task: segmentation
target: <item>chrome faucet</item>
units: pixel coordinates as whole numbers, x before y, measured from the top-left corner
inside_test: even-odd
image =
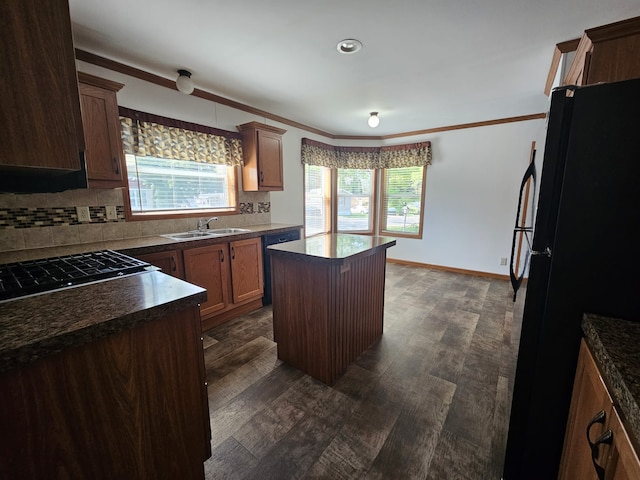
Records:
[[[198,221],[197,228],[198,231],[203,231],[205,225],[208,230],[210,228],[209,223],[212,221],[217,221],[219,217],[212,217],[207,220],[201,217]]]

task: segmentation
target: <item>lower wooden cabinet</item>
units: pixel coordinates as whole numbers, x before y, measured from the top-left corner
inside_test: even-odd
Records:
[[[183,250],[185,276],[186,280],[207,290],[207,301],[201,304],[201,315],[203,320],[220,311],[226,309],[229,304],[229,277],[230,273],[228,247],[227,243],[193,248]]]
[[[201,313],[204,331],[237,315],[260,308],[262,304],[261,300],[263,295],[263,280],[261,238],[257,237],[228,243],[185,249],[183,252],[185,280],[207,289],[207,301],[201,305]]]
[[[42,479],[64,478],[87,479],[204,479],[203,463],[211,454],[211,437],[199,312],[195,305],[157,319],[38,360],[28,365],[0,374],[0,432],[0,479]]]
[[[231,263],[232,294],[234,303],[239,303],[244,301],[262,297],[263,293],[263,278],[261,238],[251,238],[253,239],[241,240],[229,243]]]
[[[175,250],[168,250],[170,251],[165,251],[139,255],[135,255],[138,259],[144,261],[161,269],[163,273],[165,273],[181,279],[184,279],[184,271],[181,252]]]
[[[640,479],[640,463],[636,451],[634,451],[632,444],[615,407],[612,410],[609,428],[611,430],[614,441],[610,450],[605,472],[605,480],[635,480]]]
[[[560,480],[614,480],[640,479],[640,462],[621,421],[613,401],[600,374],[597,366],[584,340],[581,345],[574,385],[559,475]]]

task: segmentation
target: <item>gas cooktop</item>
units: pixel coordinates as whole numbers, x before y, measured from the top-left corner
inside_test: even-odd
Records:
[[[24,296],[55,290],[87,283],[141,272],[154,269],[150,264],[111,250],[99,251],[0,265],[0,301],[18,298]]]

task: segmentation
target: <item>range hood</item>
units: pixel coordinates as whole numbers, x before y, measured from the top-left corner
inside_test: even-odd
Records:
[[[88,184],[84,155],[82,151],[80,161],[81,169],[76,171],[65,170],[21,167],[0,167],[0,193],[52,193],[61,192],[66,190],[87,188]]]

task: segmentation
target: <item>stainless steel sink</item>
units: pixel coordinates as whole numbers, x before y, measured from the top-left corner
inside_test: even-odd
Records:
[[[226,235],[250,232],[252,230],[240,228],[218,228],[220,229],[201,230],[196,230],[185,232],[168,234],[160,235],[163,237],[175,240],[192,240],[206,238],[217,237]]]
[[[220,236],[222,234],[216,233],[209,231],[190,231],[186,232],[170,234],[160,235],[166,238],[177,240],[185,240],[212,237]]]
[[[220,228],[218,229],[212,229],[208,231],[211,232],[211,233],[221,235],[231,234],[242,233],[250,232],[252,230],[240,228]]]

